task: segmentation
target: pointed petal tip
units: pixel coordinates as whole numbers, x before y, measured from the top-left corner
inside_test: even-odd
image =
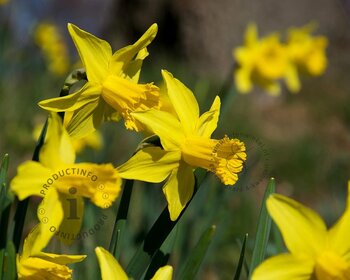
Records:
[[[167,78],[173,78],[172,72],[171,74],[168,70],[163,69],[162,68],[161,73],[165,81],[166,79]]]

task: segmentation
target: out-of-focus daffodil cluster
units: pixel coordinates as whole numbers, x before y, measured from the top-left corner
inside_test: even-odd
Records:
[[[51,23],[43,22],[36,27],[34,35],[36,44],[39,46],[43,53],[45,59],[47,63],[48,70],[55,75],[60,76],[66,74],[70,67],[70,62],[67,47],[63,37],[60,32],[57,26]]]
[[[257,26],[253,23],[248,25],[245,37],[244,45],[233,50],[233,55],[236,62],[236,67],[234,75],[236,86],[239,92],[244,93],[250,92],[253,88],[254,84],[262,88],[272,95],[278,95],[281,91],[280,81],[284,79],[288,89],[293,93],[297,93],[301,89],[299,74],[315,76],[323,75],[327,65],[327,59],[325,51],[328,43],[327,38],[323,36],[313,36],[312,34],[316,25],[310,24],[300,28],[292,28],[288,30],[286,40],[282,41],[280,33],[274,33],[262,38],[258,38]]]

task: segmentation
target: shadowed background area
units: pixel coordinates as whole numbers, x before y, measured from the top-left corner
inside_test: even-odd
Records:
[[[236,240],[242,240],[245,233],[249,232],[248,253],[253,244],[261,198],[269,176],[276,178],[278,192],[288,195],[319,211],[329,223],[333,223],[343,210],[347,183],[350,173],[350,94],[349,90],[350,54],[350,1],[313,0],[309,1],[240,0],[197,0],[163,1],[159,0],[79,1],[12,0],[0,7],[0,152],[10,154],[10,179],[16,174],[16,167],[22,162],[31,158],[35,143],[32,133],[35,126],[45,121],[46,113],[36,105],[41,100],[58,96],[66,76],[81,64],[66,28],[68,21],[111,43],[113,50],[134,42],[154,21],[159,24],[159,33],[148,49],[150,55],[145,61],[140,81],[161,84],[160,69],[167,69],[192,89],[198,100],[202,112],[206,111],[217,93],[224,97],[219,127],[214,136],[221,139],[224,135],[234,136],[246,142],[249,159],[236,188],[223,187],[213,175],[203,185],[180,223],[171,262],[177,270],[203,231],[212,224],[217,224],[217,233],[197,279],[232,279],[239,255],[240,247]],[[303,77],[301,91],[297,94],[290,93],[284,87],[281,96],[273,97],[258,88],[246,95],[238,94],[234,87],[232,49],[242,45],[246,27],[251,21],[257,24],[260,37],[275,31],[285,33],[289,27],[300,27],[310,22],[317,22],[316,34],[327,36],[329,42],[327,50],[328,66],[325,74],[319,77]],[[160,185],[137,184],[133,194],[128,227],[129,238],[122,259],[127,264],[136,247],[165,204]],[[79,157],[79,161],[110,162],[118,166],[131,156],[142,136],[125,130],[122,123],[110,124],[101,126],[104,144],[101,150],[86,149]],[[69,65],[63,73],[53,73],[48,67],[47,58],[35,39],[36,26],[44,22],[53,23],[61,35],[61,43],[66,45]],[[52,248],[81,253],[85,250],[92,251],[96,245],[108,246],[118,200],[110,210],[99,210],[90,205],[84,228],[89,228],[103,213],[108,216],[104,230],[72,247],[65,247],[59,244],[51,244]],[[91,280],[99,271],[92,256],[88,261]],[[81,279],[87,279],[86,264],[76,264]],[[32,204],[32,213],[27,216],[29,225],[35,223],[36,200]]]

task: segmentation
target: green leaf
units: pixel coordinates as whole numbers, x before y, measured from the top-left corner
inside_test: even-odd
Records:
[[[211,226],[211,227],[204,232],[192,252],[188,258],[184,267],[179,275],[179,279],[184,280],[193,280],[196,275],[204,258],[210,244],[214,235],[216,228],[215,224]]]
[[[13,200],[13,194],[8,191],[7,185],[8,175],[7,175],[9,164],[9,158],[8,154],[5,154],[0,167],[0,214]]]
[[[4,280],[12,280],[16,279],[16,255],[15,248],[11,240],[7,243],[6,248],[1,249],[0,252],[0,271],[1,279]]]
[[[245,253],[246,241],[248,237],[248,233],[245,234],[245,235],[241,249],[239,261],[237,266],[234,278],[234,280],[239,280],[240,278],[241,273],[243,265],[244,265],[244,259]]]
[[[178,225],[176,225],[174,229],[168,236],[160,248],[155,254],[149,266],[145,276],[145,279],[151,279],[159,268],[166,265],[167,264],[175,243],[178,231]]]
[[[129,207],[134,181],[132,180],[126,180],[124,187],[123,192],[118,210],[116,218],[115,225],[113,230],[112,237],[109,248],[109,252],[114,255],[114,257],[118,260],[119,260],[123,238]]]
[[[260,211],[256,236],[253,252],[252,259],[249,272],[250,272],[249,279],[255,267],[256,267],[264,260],[267,246],[270,233],[271,225],[271,218],[267,212],[266,203],[267,199],[271,193],[275,192],[275,182],[274,178],[271,178],[266,189],[263,199]]]
[[[143,242],[134,255],[126,269],[128,276],[135,279],[140,279],[149,265],[153,257],[162,245],[177,223],[189,205],[205,177],[207,173],[204,169],[197,169],[195,172],[195,177],[196,179],[194,193],[191,199],[176,221],[171,221],[167,207],[164,209],[147,234]]]

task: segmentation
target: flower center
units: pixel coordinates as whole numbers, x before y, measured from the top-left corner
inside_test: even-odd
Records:
[[[125,122],[125,126],[129,129],[138,131],[142,129],[142,125],[133,118],[129,113],[136,111],[142,111],[153,108],[159,109],[159,88],[152,84],[137,84],[133,82],[115,75],[109,75],[102,84],[102,97],[107,103],[121,114]]]
[[[228,185],[234,185],[238,178],[238,173],[243,169],[243,163],[246,159],[246,156],[244,143],[236,139],[230,139],[226,136],[222,140],[210,139],[202,137],[187,137],[182,146],[182,154],[183,160],[192,166],[196,167],[200,167],[212,172],[220,179],[223,184]]]
[[[262,75],[264,78],[273,80],[281,78],[285,74],[286,68],[288,61],[287,53],[283,46],[281,46],[277,40],[267,40],[262,42],[261,41],[261,45],[257,55],[256,69],[260,75]]]
[[[343,280],[350,279],[350,263],[348,263],[342,258],[336,254],[332,252],[324,252],[317,258],[315,268],[314,274],[315,274],[317,280]]]

